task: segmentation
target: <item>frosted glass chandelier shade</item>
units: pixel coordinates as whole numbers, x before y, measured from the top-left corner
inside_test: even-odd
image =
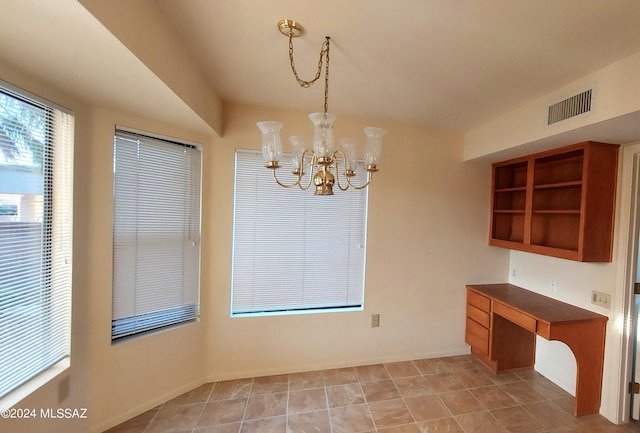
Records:
[[[357,143],[355,139],[350,138],[346,138],[341,140],[342,150],[345,156],[345,169],[348,171],[355,171],[355,169],[357,158]]]
[[[309,118],[314,125],[313,142],[313,151],[317,157],[330,157],[334,154],[335,146],[333,131],[333,124],[336,119],[336,115],[329,113],[323,113],[319,112],[309,114]]]
[[[384,129],[376,127],[365,127],[364,131],[366,135],[365,152],[364,156],[365,164],[369,167],[375,167],[379,164],[382,152],[382,137],[387,133]]]
[[[257,123],[258,128],[261,130],[262,136],[262,152],[264,160],[269,163],[278,163],[282,156],[282,144],[280,136],[280,131],[283,125],[281,122],[273,121],[262,121]]]
[[[291,144],[291,161],[292,169],[300,168],[301,169],[304,162],[302,159],[302,156],[305,149],[305,140],[303,136],[290,136],[289,141]]]

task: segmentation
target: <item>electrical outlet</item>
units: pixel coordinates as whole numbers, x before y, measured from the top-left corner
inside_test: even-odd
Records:
[[[511,271],[511,277],[514,279],[516,279],[517,273],[516,274],[516,270],[514,267]]]
[[[371,327],[379,327],[380,325],[380,314],[372,314],[371,317]]]
[[[600,306],[606,308],[611,308],[611,296],[608,294],[601,292],[593,290],[592,293],[592,298],[591,300],[592,304]]]
[[[554,293],[557,292],[557,287],[556,280],[550,280],[549,287],[550,291]]]

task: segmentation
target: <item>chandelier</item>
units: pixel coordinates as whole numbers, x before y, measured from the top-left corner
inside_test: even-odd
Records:
[[[342,150],[336,150],[332,126],[337,116],[328,112],[330,36],[326,37],[321,48],[317,72],[313,80],[307,81],[300,79],[295,66],[293,52],[293,38],[303,34],[303,28],[298,22],[291,20],[282,20],[277,23],[279,31],[289,38],[289,57],[291,69],[298,84],[306,89],[320,79],[323,63],[325,67],[324,80],[324,112],[310,113],[309,118],[314,126],[312,148],[307,150],[304,138],[300,136],[288,137],[292,147],[291,157],[292,173],[296,180],[290,184],[283,183],[277,178],[276,171],[280,166],[283,151],[280,133],[283,123],[275,121],[263,121],[256,123],[262,134],[262,152],[267,168],[272,170],[274,179],[278,185],[289,188],[296,186],[303,190],[307,190],[313,181],[315,188],[315,195],[333,195],[333,187],[336,183],[341,191],[345,191],[350,188],[359,189],[366,188],[371,182],[373,173],[377,171],[381,154],[382,138],[387,131],[376,127],[364,127],[366,137],[364,155],[364,166],[367,174],[365,182],[355,186],[351,179],[356,176],[357,154],[357,140],[345,138],[341,142]],[[343,185],[340,180],[341,176],[347,182]]]

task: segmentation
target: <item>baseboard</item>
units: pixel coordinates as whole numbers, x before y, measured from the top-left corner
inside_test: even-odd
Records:
[[[186,384],[169,392],[158,396],[151,400],[139,405],[101,423],[90,427],[90,433],[100,433],[149,410],[167,401],[176,397],[205,383],[207,380],[201,379]]]
[[[550,371],[541,367],[536,364],[533,369],[564,390],[570,394],[575,397],[575,390],[572,384],[568,382],[562,378],[555,375]]]
[[[465,345],[451,350],[401,356],[393,355],[339,363],[311,364],[294,368],[290,367],[285,367],[269,369],[255,369],[230,373],[219,375],[213,374],[199,380],[191,382],[137,406],[90,428],[90,433],[100,433],[149,410],[163,403],[205,383],[253,377],[321,370],[385,363],[463,355],[469,354],[469,347]]]
[[[290,366],[285,366],[274,368],[262,368],[236,371],[219,375],[214,373],[206,376],[205,383],[229,380],[284,374],[332,369],[393,362],[397,362],[453,356],[470,354],[469,345],[464,345],[460,347],[445,351],[430,352],[421,354],[393,355],[343,362],[331,363],[308,364],[294,367]]]

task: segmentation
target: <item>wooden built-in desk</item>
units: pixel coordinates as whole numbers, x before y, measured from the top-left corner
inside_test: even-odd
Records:
[[[607,317],[533,292],[510,284],[467,285],[467,307],[465,340],[471,347],[471,352],[497,373],[529,369],[533,368],[535,357],[535,334],[539,335],[548,340],[558,340],[564,342],[572,351],[575,357],[577,369],[575,415],[580,416],[599,412],[600,407]]]

